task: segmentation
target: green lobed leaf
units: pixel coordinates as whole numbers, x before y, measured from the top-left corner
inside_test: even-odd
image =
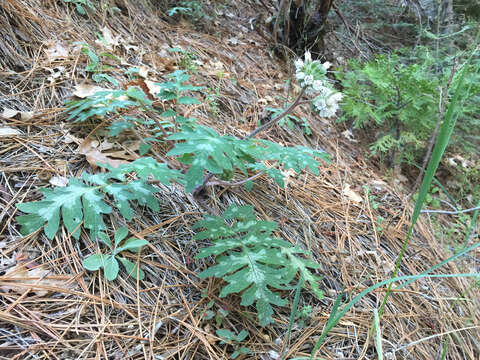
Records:
[[[227,329],[217,329],[216,332],[217,336],[227,341],[231,341],[236,340],[236,336],[234,333]],[[226,342],[222,342],[221,345],[222,343],[224,344]]]
[[[232,204],[220,217],[206,216],[194,226],[195,229],[206,228],[195,236],[196,240],[209,238],[213,241],[212,245],[200,251],[196,258],[204,258],[211,255],[216,256],[216,264],[201,272],[199,278],[213,277],[221,278],[228,284],[220,291],[220,298],[235,293],[241,293],[241,305],[248,306],[255,304],[260,325],[265,326],[272,322],[273,309],[272,305],[283,306],[287,303],[276,290],[292,289],[291,281],[298,275],[309,283],[319,298],[321,293],[318,287],[318,278],[311,273],[310,269],[317,269],[319,265],[303,257],[309,253],[281,239],[274,238],[270,236],[277,226],[274,222],[256,220],[252,205],[239,207]],[[226,224],[225,220],[234,220],[232,225]]]
[[[127,227],[124,226],[117,229],[114,235],[114,247],[117,248],[120,243],[128,234],[128,232],[129,232]]]
[[[201,102],[197,99],[193,97],[185,96],[180,96],[177,101],[178,104],[189,105],[197,104],[201,104]]]
[[[77,179],[70,179],[68,186],[56,188],[55,190],[43,189],[44,200],[35,202],[17,204],[18,209],[26,213],[30,214],[30,216],[20,216],[16,219],[22,225],[21,232],[27,234],[38,229],[45,224],[44,232],[49,239],[53,239],[59,227],[60,219],[60,210],[63,209],[62,214],[66,228],[69,232],[73,232],[78,226],[86,213],[85,208],[88,201],[96,190],[83,184]],[[103,203],[105,212],[108,213],[112,209]],[[79,238],[80,233],[77,229],[73,235],[75,238]],[[79,202],[83,197],[83,212]]]
[[[250,160],[245,151],[250,141],[237,139],[229,135],[225,135],[221,136],[212,129],[204,126],[195,126],[194,128],[186,127],[180,132],[169,136],[167,140],[185,140],[185,142],[177,143],[174,148],[167,153],[167,156],[187,156],[184,158],[191,166],[186,175],[186,191],[189,192],[197,186],[201,184],[205,170],[215,174],[220,174],[226,171],[231,171],[236,167],[246,174],[245,162]]]
[[[286,170],[292,169],[298,173],[307,168],[316,175],[318,175],[318,170],[319,162],[314,158],[319,158],[326,162],[330,162],[328,154],[322,151],[308,148],[303,146],[285,147],[279,144],[265,140],[256,140],[264,147],[263,160],[276,160]]]
[[[159,190],[145,182],[152,176],[168,186],[171,180],[182,181],[182,174],[177,170],[171,170],[164,164],[160,164],[152,158],[141,158],[129,164],[123,164],[116,168],[107,165],[103,165],[108,171],[104,173],[91,174],[83,173],[80,179],[70,178],[68,186],[42,190],[45,199],[40,201],[17,204],[18,209],[27,214],[17,217],[23,235],[29,234],[45,226],[44,231],[48,239],[53,239],[59,228],[61,217],[68,232],[78,239],[80,235],[80,226],[83,220],[83,227],[90,230],[93,237],[97,237],[99,232],[106,229],[102,215],[111,213],[112,207],[105,203],[105,193],[112,196],[114,205],[126,219],[133,219],[133,212],[130,203],[134,201],[141,205],[145,205],[154,211],[158,211],[159,207],[158,201],[152,195]],[[127,181],[125,175],[135,171],[140,180]]]
[[[143,246],[148,245],[148,241],[147,240],[134,238],[132,237],[125,241],[122,246],[118,247],[116,252],[119,253],[122,251],[129,250],[133,252],[138,252],[139,248]]]
[[[146,154],[151,150],[152,146],[152,145],[144,143],[141,143],[139,148],[139,152],[141,156],[145,155]]]
[[[127,272],[127,274],[135,279],[142,280],[145,278],[145,274],[143,270],[138,266],[138,264],[132,262],[125,258],[121,257],[118,258],[122,264],[125,268]]]

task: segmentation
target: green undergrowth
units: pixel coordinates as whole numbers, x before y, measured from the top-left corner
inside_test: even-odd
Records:
[[[106,280],[113,281],[120,275],[143,281],[145,273],[142,269],[142,251],[147,251],[148,241],[128,236],[128,225],[136,217],[159,212],[160,204],[157,195],[162,193],[161,187],[174,187],[194,196],[210,185],[243,186],[249,191],[258,175],[264,175],[281,188],[285,188],[285,178],[293,172],[298,175],[308,171],[318,176],[321,164],[330,162],[330,157],[323,151],[303,146],[288,146],[254,137],[270,126],[277,124],[309,134],[308,122],[292,116],[291,111],[300,104],[303,96],[309,96],[311,109],[324,117],[333,117],[342,103],[345,117],[359,127],[375,127],[381,131],[370,149],[375,155],[393,152],[413,161],[416,150],[423,148],[440,116],[439,134],[419,192],[409,233],[405,240],[392,277],[370,287],[343,305],[340,297],[334,302],[330,317],[313,349],[312,358],[329,332],[356,303],[377,288],[388,285],[387,293],[375,317],[375,329],[380,335],[382,314],[393,283],[400,282],[399,289],[420,278],[463,277],[478,277],[478,274],[430,275],[431,271],[458,257],[453,257],[421,274],[396,277],[420,212],[429,195],[433,177],[453,133],[457,120],[469,112],[462,105],[473,98],[478,84],[469,80],[467,74],[478,75],[479,63],[472,52],[459,71],[432,78],[422,64],[404,63],[400,55],[380,56],[368,63],[351,62],[349,72],[337,75],[344,88],[344,94],[338,93],[325,77],[330,64],[312,60],[309,52],[295,62],[296,74],[301,90],[296,99],[289,99],[285,109],[269,108],[273,119],[242,139],[198,123],[195,118],[182,116],[184,107],[202,104],[209,96],[204,88],[192,85],[187,70],[176,70],[154,85],[155,92],[146,95],[138,85],[122,89],[111,79],[101,75],[106,71],[86,45],[81,51],[91,60],[87,70],[94,81],[106,81],[113,89],[100,91],[83,99],[70,100],[66,104],[66,119],[75,123],[108,123],[111,138],[128,131],[144,134],[138,160],[115,167],[99,163],[100,171],[93,173],[85,171],[77,177],[71,177],[67,186],[41,189],[42,200],[17,204],[22,214],[16,218],[23,236],[42,230],[49,240],[59,239],[59,231],[66,230],[67,235],[81,242],[87,236],[95,246],[84,250],[82,266],[89,271],[103,270]],[[319,300],[323,297],[317,273],[320,266],[312,260],[312,254],[301,247],[301,242],[294,244],[272,235],[278,226],[275,222],[258,219],[252,206],[231,205],[221,216],[204,215],[191,229],[197,233],[192,238],[203,246],[194,259],[206,269],[196,274],[200,278],[221,278],[219,297],[240,296],[241,306],[254,306],[261,327],[274,323],[275,308],[288,305],[287,296],[295,291],[294,307],[290,317],[288,339],[297,314],[300,292],[307,287]],[[249,349],[240,345],[248,335],[244,330],[236,333],[223,329],[216,334],[235,350],[231,358],[249,354]],[[437,92],[446,79],[451,79],[450,86],[445,88],[445,111],[437,113],[441,98]],[[379,206],[376,199],[365,190],[374,210]],[[106,225],[114,212],[119,224]],[[383,218],[377,218],[377,230],[381,231]],[[471,246],[461,251],[459,257],[475,248]],[[159,157],[157,144],[167,151]],[[307,317],[309,311],[306,307],[298,316]],[[376,349],[382,349],[381,339],[377,338]],[[472,115],[471,122],[476,125],[477,119]],[[135,70],[128,73],[135,78]]]
[[[147,132],[151,135],[144,137],[139,159],[116,167],[106,164],[98,164],[101,170],[94,173],[85,171],[77,177],[70,177],[67,186],[41,189],[43,198],[39,201],[21,203],[16,206],[24,213],[16,218],[23,235],[27,235],[42,229],[48,239],[53,240],[63,225],[69,236],[78,240],[84,231],[95,244],[98,252],[86,256],[83,261],[84,268],[92,272],[102,269],[107,280],[112,281],[120,274],[120,263],[126,269],[126,275],[141,280],[146,276],[139,261],[133,262],[129,259],[128,252],[140,253],[141,247],[148,244],[145,239],[127,238],[127,224],[147,210],[158,213],[160,206],[155,194],[160,192],[159,184],[184,188],[186,193],[195,193],[207,185],[210,178],[226,186],[235,186],[232,180],[241,183],[250,191],[258,174],[265,174],[281,187],[285,186],[285,178],[291,169],[298,175],[307,170],[318,176],[321,161],[329,163],[329,156],[325,152],[302,146],[290,147],[251,136],[241,139],[228,134],[220,134],[211,127],[198,124],[195,118],[184,118],[179,111],[181,107],[200,104],[199,95],[204,95],[205,88],[191,85],[189,74],[183,70],[177,70],[165,76],[165,81],[154,84],[155,93],[147,94],[138,86],[131,86],[126,89],[103,90],[81,99],[66,102],[67,120],[73,123],[111,121],[108,136],[114,137],[128,130]],[[192,229],[204,229],[194,237],[197,241],[209,239],[213,245],[202,248],[196,259],[212,259],[215,264],[197,275],[201,278],[220,277],[229,284],[220,291],[221,298],[230,294],[240,294],[243,306],[255,305],[260,325],[265,326],[273,322],[273,306],[286,306],[288,301],[281,295],[294,287],[300,277],[319,299],[323,296],[318,283],[319,277],[313,273],[320,266],[310,260],[311,253],[282,239],[270,236],[278,224],[257,219],[252,206],[232,206],[220,217],[207,216]],[[183,164],[180,168],[174,168],[168,160],[155,158],[154,146],[160,143],[170,147],[165,157]],[[91,60],[87,70],[96,71],[100,65],[95,53],[86,44],[81,51]],[[105,221],[114,211],[123,225],[113,233]],[[282,121],[294,106],[289,111],[276,110],[277,119]],[[293,116],[288,116],[288,126],[293,129]],[[161,109],[155,106],[156,101],[166,105]],[[127,75],[135,77],[136,71],[129,71]],[[107,78],[101,78],[112,84],[116,84]]]

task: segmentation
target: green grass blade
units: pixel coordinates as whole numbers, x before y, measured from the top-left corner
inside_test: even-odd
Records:
[[[407,248],[408,244],[413,232],[413,229],[420,214],[420,212],[433,179],[449,141],[457,120],[458,116],[457,108],[460,100],[460,95],[462,92],[465,76],[468,70],[468,66],[477,50],[476,48],[480,34],[480,30],[476,37],[473,48],[469,57],[465,63],[459,77],[457,86],[453,97],[449,105],[436,142],[421,186],[418,198],[416,202],[412,218],[412,222],[405,240],[403,244],[393,273],[392,278],[396,277]],[[379,310],[379,316],[381,316],[393,286],[393,282],[391,282],[388,287],[383,301]]]
[[[379,317],[378,310],[374,308],[374,323],[376,334],[376,339],[375,344],[377,352],[377,356],[378,360],[383,360],[383,353],[382,346],[381,333]]]
[[[447,338],[444,343],[442,348],[442,352],[441,355],[440,360],[444,360],[446,357],[449,340],[449,338]]]
[[[480,242],[477,243],[469,247],[464,249],[458,253],[452,256],[438,264],[432,267],[431,267],[420,274],[418,275],[425,275],[439,268],[449,262],[454,260],[475,249],[480,246]],[[416,279],[412,279],[398,286],[394,289],[400,289],[405,287],[412,283]]]
[[[303,277],[300,277],[300,279],[297,285],[293,304],[292,309],[290,316],[288,329],[287,334],[287,338],[284,350],[283,351],[281,358],[281,360],[284,360],[285,355],[287,351],[289,345],[293,323],[296,317],[301,290],[302,286],[303,288],[304,281]]]
[[[414,279],[416,280],[422,278],[440,278],[463,277],[469,277],[480,278],[480,273],[460,273],[462,274],[419,275],[410,275],[397,277],[388,279],[376,284],[371,286],[360,293],[356,296],[336,315],[328,321],[322,333],[316,343],[312,351],[310,359],[313,359],[316,352],[319,348],[321,344],[329,332],[340,320],[354,305],[366,295],[378,288],[399,281]]]

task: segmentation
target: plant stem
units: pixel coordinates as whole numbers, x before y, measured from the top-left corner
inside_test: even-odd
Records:
[[[415,193],[421,182],[424,173],[431,156],[432,151],[438,134],[443,117],[445,106],[446,99],[448,98],[448,92],[456,70],[455,65],[454,65],[448,81],[444,91],[445,95],[445,100],[443,94],[443,89],[440,89],[439,108],[439,112],[436,125],[431,137],[421,170],[416,180],[411,194],[409,195],[411,196]]]
[[[292,104],[280,114],[266,123],[257,128],[250,133],[245,139],[250,139],[259,133],[265,130],[274,124],[287,115],[299,104],[302,97],[305,92],[305,89],[302,89],[300,93]]]
[[[206,183],[206,186],[214,185],[231,186],[238,186],[248,182],[249,181],[253,180],[259,177],[263,174],[263,172],[259,172],[254,175],[246,179],[236,182],[230,182],[218,180],[216,180],[209,182]]]
[[[463,210],[452,211],[438,210],[421,210],[420,213],[435,213],[444,214],[455,215],[470,212],[478,210],[480,210],[480,206],[472,208]]]
[[[248,136],[243,139],[247,140],[250,139],[259,133],[267,129],[276,123],[291,112],[295,107],[302,103],[301,99],[305,92],[303,87],[301,91],[293,103],[279,115],[252,131]],[[209,180],[215,175],[209,172],[204,178],[201,184],[195,187],[191,195],[196,196],[205,186],[210,185]],[[238,185],[234,184],[228,183],[228,185]],[[240,185],[244,182],[239,182]],[[247,181],[252,179],[250,177]],[[216,184],[214,181],[212,184]]]

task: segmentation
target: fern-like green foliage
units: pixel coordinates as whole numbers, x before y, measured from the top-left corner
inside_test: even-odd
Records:
[[[125,90],[112,90],[100,91],[84,99],[66,102],[68,116],[67,120],[74,120],[74,122],[82,122],[94,117],[102,118],[108,114],[113,114],[123,109],[126,109],[132,107],[148,107],[152,105],[152,103],[139,87],[133,86]]]
[[[200,104],[199,100],[193,97],[182,94],[186,92],[197,91],[202,90],[203,88],[186,83],[190,77],[185,70],[177,70],[172,73],[166,76],[171,80],[163,83],[156,83],[160,87],[160,91],[157,95],[163,100],[176,100],[177,104],[188,105],[196,104]]]
[[[430,63],[410,64],[397,54],[390,55],[379,55],[373,60],[362,64],[356,60],[349,63],[350,70],[344,73],[338,72],[337,76],[341,81],[343,87],[344,99],[342,107],[345,115],[341,120],[353,119],[355,128],[370,128],[378,134],[370,148],[373,155],[384,154],[394,150],[402,150],[411,153],[403,155],[409,155],[428,140],[437,120],[440,81],[442,77],[435,76],[430,67]],[[401,136],[405,131],[415,135],[416,141],[405,141],[409,138]]]
[[[310,269],[317,269],[319,265],[305,258],[310,253],[281,239],[272,237],[272,233],[277,227],[276,222],[260,221],[256,219],[252,206],[239,206],[232,205],[223,213],[222,217],[205,216],[205,218],[194,225],[194,229],[202,228],[206,229],[196,234],[194,238],[198,240],[209,239],[213,240],[213,245],[203,249],[198,253],[197,258],[204,258],[215,255],[217,264],[200,273],[200,278],[213,277],[223,278],[228,284],[220,291],[220,297],[224,297],[232,293],[241,293],[241,305],[249,306],[255,303],[258,317],[261,327],[273,322],[273,310],[272,305],[283,306],[287,303],[278,290],[292,289],[292,282],[297,275],[301,276],[312,288],[320,299],[323,295],[318,286],[318,277],[312,274]],[[233,221],[233,225],[228,225],[226,221]]]
[[[53,189],[43,189],[44,200],[17,204],[18,209],[27,214],[16,218],[21,227],[22,234],[30,234],[45,225],[44,232],[49,239],[53,239],[59,228],[61,217],[68,232],[76,238],[80,237],[80,225],[91,231],[92,236],[96,236],[98,232],[107,229],[103,220],[103,215],[111,213],[112,207],[106,201],[107,196],[111,197],[111,203],[127,220],[131,220],[134,214],[130,202],[135,201],[139,204],[148,206],[152,211],[158,211],[159,207],[158,202],[153,195],[158,189],[148,184],[147,180],[152,176],[162,183],[168,185],[171,180],[181,181],[182,174],[178,171],[169,169],[165,164],[161,164],[152,158],[144,157],[129,164],[121,165],[116,168],[106,165],[101,165],[109,171],[102,173],[94,174],[82,173],[80,178],[72,178],[67,186]],[[136,173],[134,179],[127,174]]]
[[[342,105],[344,115],[341,120],[353,120],[354,127],[367,129],[371,132],[373,141],[370,145],[370,154],[375,155],[386,155],[394,151],[402,156],[398,161],[415,162],[419,163],[423,158],[426,145],[435,127],[439,115],[440,99],[444,108],[451,99],[453,92],[448,90],[455,88],[459,80],[460,68],[467,66],[466,86],[461,89],[461,104],[455,111],[458,118],[455,130],[452,135],[451,144],[467,153],[478,152],[478,141],[480,133],[480,121],[478,115],[478,109],[480,105],[480,76],[477,71],[480,61],[473,59],[469,65],[462,64],[466,55],[456,51],[453,55],[451,46],[441,46],[434,50],[427,47],[418,47],[414,50],[408,49],[399,50],[391,55],[379,55],[373,60],[363,63],[354,60],[349,62],[348,71],[335,73],[337,77],[342,83],[344,98]]]
[[[169,140],[186,140],[177,144],[167,155],[172,156],[181,156],[179,160],[191,166],[186,173],[186,191],[189,192],[202,182],[205,170],[227,179],[232,175],[235,169],[239,169],[242,173],[247,174],[247,169],[264,171],[277,182],[279,186],[284,187],[283,175],[279,169],[265,166],[261,161],[275,161],[285,170],[292,169],[299,173],[307,167],[317,176],[319,163],[315,158],[320,158],[325,161],[329,161],[329,157],[325,152],[311,149],[302,146],[286,147],[270,141],[253,139],[246,140],[238,139],[230,135],[221,136],[212,129],[204,126],[185,126],[181,132],[169,136]]]

